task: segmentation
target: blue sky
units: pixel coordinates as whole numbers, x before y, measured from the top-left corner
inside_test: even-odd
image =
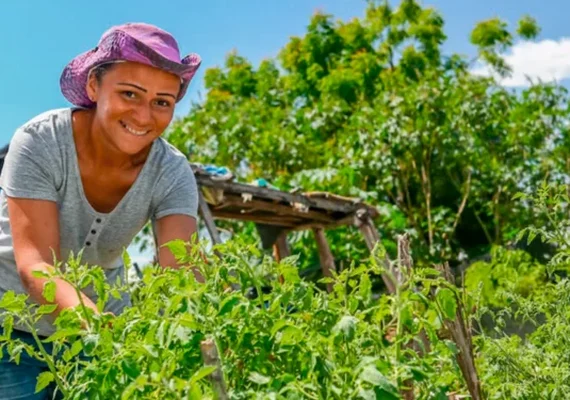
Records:
[[[43,0],[23,0],[0,2],[0,14],[3,18],[0,29],[0,145],[7,143],[18,126],[36,114],[48,109],[68,106],[58,87],[59,76],[64,65],[77,54],[93,47],[103,32],[112,25],[130,21],[143,21],[158,25],[175,35],[183,52],[197,52],[203,57],[203,65],[185,100],[178,105],[177,116],[187,112],[191,100],[195,100],[202,85],[202,77],[206,67],[221,64],[228,51],[235,49],[256,64],[265,57],[273,57],[292,35],[302,35],[311,15],[318,8],[344,20],[362,15],[365,8],[365,0],[210,0],[206,1],[184,0],[169,0],[162,3],[156,0],[101,0],[83,3],[69,0],[50,2]],[[533,0],[432,0],[423,4],[437,7],[444,15],[448,39],[445,49],[472,55],[473,50],[468,42],[468,33],[476,21],[497,15],[514,24],[525,12],[535,16],[543,28],[541,38],[557,40],[569,34],[568,16],[570,11],[570,3],[562,0],[537,1]]]

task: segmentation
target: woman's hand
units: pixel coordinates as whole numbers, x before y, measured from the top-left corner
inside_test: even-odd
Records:
[[[46,304],[50,303],[43,297],[43,288],[47,279],[33,276],[34,271],[40,271],[49,272],[53,267],[52,250],[57,260],[61,260],[60,249],[60,235],[57,203],[50,201],[7,197],[8,210],[13,240],[15,258],[18,272],[24,288],[33,300],[40,304]],[[74,287],[61,279],[53,278],[56,288],[53,304],[58,306],[52,315],[55,319],[63,309],[75,307],[81,304],[97,312],[96,306],[88,297],[83,294],[79,297]]]

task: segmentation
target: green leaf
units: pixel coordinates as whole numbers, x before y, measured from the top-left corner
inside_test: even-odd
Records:
[[[14,342],[18,343],[11,347],[9,345],[8,350],[8,352],[12,360],[13,360],[18,364],[19,364],[21,356],[21,354],[25,347],[23,343]]]
[[[133,379],[135,379],[140,375],[141,371],[137,363],[137,362],[130,358],[127,358],[122,360],[121,365],[121,370],[128,376]]]
[[[52,372],[48,371],[44,371],[38,375],[37,380],[35,391],[35,393],[37,393],[41,391],[47,387],[50,383],[54,381],[54,376]]]
[[[99,335],[95,334],[87,334],[83,339],[83,347],[87,355],[91,355],[94,350],[97,346],[99,342]]]
[[[3,334],[4,338],[8,339],[11,338],[11,335],[13,331],[14,319],[12,315],[7,315],[4,320],[3,323]]]
[[[49,273],[49,272],[41,270],[36,270],[32,271],[32,276],[35,278],[45,278],[50,279],[51,277]]]
[[[362,371],[360,375],[360,379],[371,384],[375,386],[389,385],[389,382],[385,376],[379,371],[377,369],[374,365],[367,365]]]
[[[179,324],[184,327],[192,330],[196,330],[200,327],[199,326],[194,317],[190,314],[184,314],[180,317],[179,322]]]
[[[38,306],[37,312],[36,310],[37,315],[44,315],[53,313],[57,308],[57,304],[46,304],[39,307]]]
[[[280,343],[283,345],[294,345],[301,341],[303,336],[303,332],[300,328],[293,326],[289,325],[281,332]]]
[[[530,245],[534,239],[535,239],[537,235],[537,231],[533,230],[529,230],[528,236],[527,239],[527,244]]]
[[[300,275],[299,277],[299,272],[296,266],[292,266],[288,264],[285,264],[285,260],[282,260],[282,264],[280,266],[279,270],[280,274],[285,282],[293,284],[299,283],[301,280]]]
[[[190,386],[194,386],[198,382],[212,373],[216,370],[216,366],[204,366],[194,373],[190,379]]]
[[[441,272],[434,268],[430,268],[426,267],[421,269],[421,273],[427,277],[431,276],[434,277],[439,277],[441,274]]]
[[[368,273],[364,273],[361,277],[360,281],[359,292],[360,297],[364,300],[366,300],[370,299],[372,291],[372,284],[369,276]]]
[[[162,246],[166,246],[170,251],[172,253],[176,260],[180,261],[186,258],[188,254],[187,243],[184,241],[180,239],[176,239],[168,242]]]
[[[130,256],[127,250],[125,248],[122,253],[122,258],[123,264],[126,270],[128,271],[132,266],[132,261]]]
[[[194,384],[193,386],[192,384],[190,389],[189,396],[189,400],[200,400],[204,399],[204,397],[199,385]]]
[[[64,355],[64,360],[67,362],[71,361],[72,359],[80,353],[83,348],[83,343],[79,340],[75,340],[77,341],[74,341],[70,349]]]
[[[403,306],[400,311],[399,317],[401,321],[401,322],[404,326],[409,327],[412,325],[413,321],[413,314],[411,305],[408,303]]]
[[[119,300],[123,297],[122,296],[119,290],[115,288],[114,288],[109,291],[109,292],[112,297]]]
[[[439,289],[436,295],[436,299],[442,310],[445,318],[450,319],[455,319],[456,315],[457,305],[455,295],[452,290],[447,288],[442,288],[444,289]]]
[[[64,338],[77,335],[81,332],[79,329],[69,328],[63,328],[57,330],[44,341],[50,343],[51,342]]]
[[[275,336],[275,335],[279,330],[288,325],[287,321],[284,319],[280,319],[275,322],[273,327],[271,330],[271,336]]]
[[[353,316],[348,315],[342,317],[333,328],[333,332],[342,334],[344,338],[348,341],[353,340],[356,330],[356,325],[359,320]]]
[[[3,296],[0,302],[0,309],[4,309],[11,312],[17,313],[21,313],[24,309],[26,307],[25,302],[25,298],[28,296],[22,295],[17,295],[12,291],[7,291]]]
[[[398,394],[397,389],[374,365],[367,365],[362,371],[359,377],[362,381],[366,382],[372,385],[377,389],[379,389],[378,393],[382,393],[382,399],[398,399],[400,398]]]
[[[251,372],[248,378],[251,381],[260,385],[264,385],[270,382],[271,378],[268,377],[263,375],[256,372]]]
[[[367,390],[363,388],[360,388],[358,392],[359,399],[360,398],[366,400],[377,400],[375,392],[372,390]]]
[[[45,299],[49,302],[51,303],[55,300],[56,288],[56,283],[52,280],[44,282],[44,285],[42,294]]]
[[[236,295],[234,295],[223,300],[220,305],[220,309],[217,316],[221,316],[231,311],[234,307],[236,305],[240,302],[240,298]]]

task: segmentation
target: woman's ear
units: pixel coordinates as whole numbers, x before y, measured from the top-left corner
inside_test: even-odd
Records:
[[[99,83],[94,75],[95,74],[90,74],[88,78],[88,81],[86,87],[87,94],[89,98],[92,102],[96,102],[97,100],[97,95],[99,87]]]

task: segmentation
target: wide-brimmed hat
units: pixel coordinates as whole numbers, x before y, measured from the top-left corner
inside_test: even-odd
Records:
[[[201,63],[201,57],[193,52],[181,59],[178,45],[175,39],[167,32],[155,26],[144,23],[128,23],[112,27],[104,33],[96,47],[75,57],[63,70],[60,80],[60,86],[63,94],[68,101],[77,106],[89,108],[96,104],[88,98],[86,87],[89,75],[93,68],[106,63],[122,61],[129,61],[143,63],[173,73],[181,78],[181,87],[177,102],[185,95],[189,84]]]

